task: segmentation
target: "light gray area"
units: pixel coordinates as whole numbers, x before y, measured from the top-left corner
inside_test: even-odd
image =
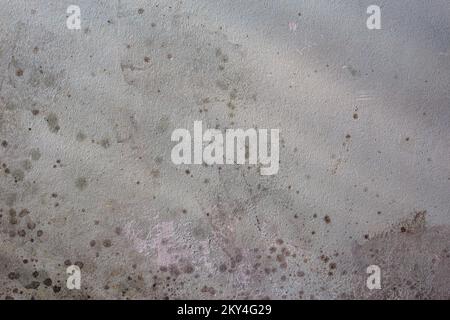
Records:
[[[192,1],[73,0],[69,1],[0,0],[0,16],[0,238],[0,299],[164,299],[251,299],[406,298],[411,299],[450,298],[450,8],[449,0],[371,1]],[[195,119],[210,128],[272,128],[281,129],[280,170],[276,176],[261,176],[255,166],[175,166],[171,160],[171,132],[178,127],[192,129]],[[366,289],[366,266],[377,264],[382,270],[382,290]],[[382,6],[382,30],[368,30],[366,8],[373,3]],[[81,266],[82,289],[70,291],[65,286],[67,265]],[[71,3],[81,6],[82,30],[67,30],[66,9]]]

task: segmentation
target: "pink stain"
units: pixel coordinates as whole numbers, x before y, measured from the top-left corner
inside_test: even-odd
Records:
[[[288,23],[289,29],[290,31],[295,32],[297,30],[297,26],[298,26],[296,22],[290,22]]]
[[[131,243],[134,250],[148,257],[152,252],[156,252],[156,264],[159,266],[169,266],[173,264],[177,264],[180,260],[189,260],[195,264],[203,267],[210,271],[213,269],[212,263],[210,261],[210,245],[208,240],[198,241],[187,249],[185,242],[177,239],[180,238],[176,235],[174,222],[171,221],[158,223],[152,230],[147,232],[142,229],[142,225],[135,221],[129,221],[124,228],[124,234]]]

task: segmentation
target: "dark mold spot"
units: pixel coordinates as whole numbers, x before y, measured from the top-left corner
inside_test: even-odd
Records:
[[[48,278],[43,281],[44,285],[48,287],[52,286],[52,280],[49,278]]]
[[[111,247],[112,245],[112,241],[108,239],[107,239],[103,241],[103,246],[107,248]]]
[[[14,177],[15,182],[18,182],[23,181],[25,175],[23,171],[19,169],[17,169],[12,172],[13,179]]]
[[[16,272],[12,272],[8,274],[8,278],[11,280],[15,280],[20,278],[20,274]]]
[[[86,135],[84,133],[80,132],[76,135],[76,140],[79,142],[81,142],[85,140],[86,139]]]
[[[110,142],[108,138],[104,138],[106,139],[102,139],[99,143],[102,147],[106,149],[110,147]]]
[[[41,283],[37,281],[33,281],[24,287],[27,289],[33,289],[35,290],[39,288],[40,284]]]
[[[78,177],[80,178],[77,178],[75,182],[75,186],[81,191],[85,189],[86,188],[88,184],[87,179],[83,177]]]
[[[50,113],[47,117],[46,119],[49,129],[52,133],[57,133],[60,129],[58,118],[55,113]]]
[[[219,271],[221,272],[225,272],[227,270],[227,266],[223,263],[219,266]]]

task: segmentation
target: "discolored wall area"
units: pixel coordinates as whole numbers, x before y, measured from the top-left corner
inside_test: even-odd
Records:
[[[450,299],[450,3],[444,0],[376,1],[154,1],[142,0],[86,1],[3,0],[0,11],[0,276],[0,299],[402,299]],[[280,169],[277,175],[261,176],[257,165],[175,165],[171,160],[171,133],[178,128],[193,129],[193,122],[201,120],[205,128],[269,128],[280,129]],[[372,3],[381,6],[382,30],[366,29],[367,9]],[[66,267],[76,265],[81,269],[82,283],[80,291],[66,288]],[[81,7],[81,31],[66,28],[67,7],[73,3]],[[382,289],[370,291],[366,286],[368,265],[380,266]]]

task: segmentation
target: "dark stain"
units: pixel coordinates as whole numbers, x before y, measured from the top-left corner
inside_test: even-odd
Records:
[[[16,272],[11,272],[8,274],[8,278],[11,280],[15,280],[20,278],[20,274]]]
[[[88,185],[87,179],[83,177],[78,177],[80,178],[77,178],[75,182],[75,186],[81,191],[85,189]]]
[[[109,239],[107,239],[103,241],[103,246],[107,248],[111,247],[112,245],[112,241]]]
[[[108,138],[104,138],[106,139],[102,139],[99,143],[102,147],[106,149],[110,147],[110,142]]]
[[[12,175],[16,183],[17,182],[23,181],[23,180],[25,176],[24,172],[22,170],[18,169],[12,171]]]
[[[351,66],[347,66],[346,68],[354,78],[355,77],[361,74],[360,73],[357,69],[356,69]]]
[[[59,121],[57,115],[54,113],[50,113],[47,117],[46,119],[49,129],[52,133],[56,133],[60,130]]]
[[[86,139],[86,135],[82,132],[79,132],[76,136],[76,140],[79,142],[81,142],[85,140]]]
[[[32,281],[32,282],[26,285],[25,286],[26,289],[33,289],[35,290],[39,288],[40,284],[40,282],[38,281]]]
[[[226,91],[228,90],[229,86],[227,83],[221,80],[217,80],[216,82],[216,86],[220,89]]]
[[[49,278],[48,278],[43,281],[44,285],[48,287],[52,286],[52,282],[53,283],[51,279]]]
[[[35,149],[31,150],[31,159],[34,161],[38,161],[40,159],[41,155],[40,151],[38,150],[40,149]]]

